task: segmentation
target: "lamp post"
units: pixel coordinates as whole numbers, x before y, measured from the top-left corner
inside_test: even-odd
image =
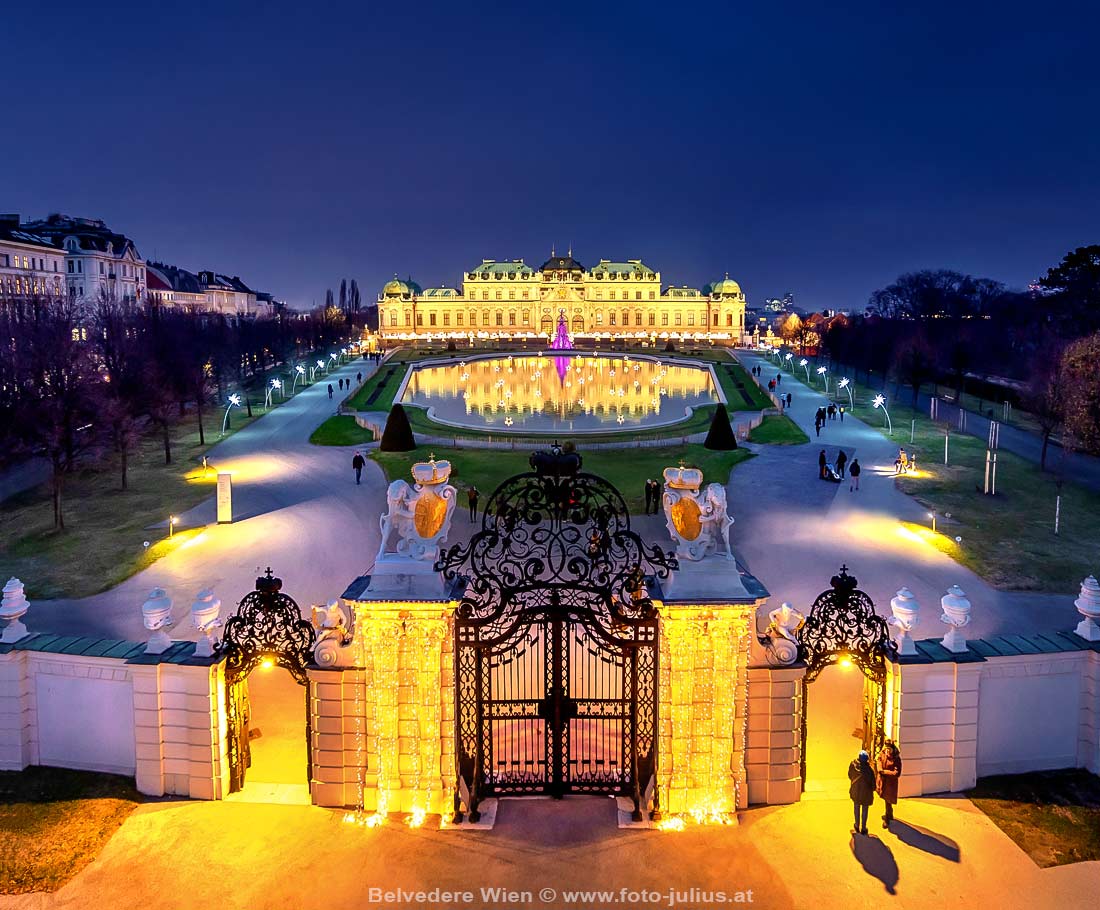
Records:
[[[303,378],[303,383],[305,384],[304,376],[306,371],[304,366],[298,363],[295,368],[294,380],[292,384],[292,395],[296,387],[297,382],[299,378]]]
[[[828,395],[828,384],[827,367],[823,366],[819,366],[816,370],[817,374],[822,377],[825,385],[825,392],[826,398]]]
[[[883,395],[880,394],[875,396],[872,403],[874,408],[879,408],[881,407],[885,414],[888,423],[889,433],[892,437],[892,422],[885,403],[885,399]]]
[[[785,360],[788,371],[793,372],[793,357],[792,353],[788,352],[785,356]]]
[[[174,528],[179,520],[178,516],[170,515],[168,523],[169,529],[169,538],[173,538]]]
[[[234,407],[240,407],[241,403],[241,398],[239,394],[234,393],[229,396],[225,414],[223,418],[223,423],[221,433],[224,436],[230,411]]]
[[[282,398],[282,381],[277,378],[273,378],[270,382],[265,394],[265,409],[270,409],[272,400],[273,392],[277,390],[280,392],[280,398]]]
[[[837,385],[838,388],[846,390],[848,394],[850,403],[850,410],[854,410],[854,403],[850,386],[850,382],[849,378],[845,377],[840,379]]]
[[[809,386],[810,381],[808,365],[808,361],[805,357],[799,360],[799,365],[803,366],[806,373],[806,382]]]

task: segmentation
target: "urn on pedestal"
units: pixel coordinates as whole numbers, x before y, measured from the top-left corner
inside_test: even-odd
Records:
[[[941,619],[949,628],[942,641],[943,647],[954,653],[964,653],[967,649],[966,640],[962,631],[970,622],[971,604],[962,590],[958,585],[953,585],[941,599],[941,605],[943,612]]]
[[[196,642],[195,657],[208,657],[212,656],[217,645],[214,631],[222,625],[219,617],[221,601],[215,597],[212,589],[204,589],[197,594],[191,609],[191,614],[193,623],[203,637]]]
[[[159,587],[152,590],[142,607],[143,621],[146,629],[153,633],[150,637],[144,653],[153,654],[162,653],[170,647],[172,642],[166,631],[172,624],[172,602],[164,589]]]
[[[918,653],[911,636],[912,631],[919,623],[919,612],[920,606],[915,597],[907,587],[902,587],[890,601],[893,617],[887,621],[899,631],[896,639],[899,655],[914,655]]]
[[[1075,630],[1077,635],[1089,641],[1100,641],[1100,584],[1095,577],[1090,575],[1082,582],[1080,595],[1075,601],[1075,605],[1079,613],[1084,617]]]
[[[24,584],[18,579],[12,576],[4,586],[2,600],[0,604],[0,619],[4,624],[3,632],[0,636],[0,643],[15,643],[29,634],[24,624],[20,621],[29,608],[29,603],[25,597]]]

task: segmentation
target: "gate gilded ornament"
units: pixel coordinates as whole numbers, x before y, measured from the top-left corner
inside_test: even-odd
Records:
[[[639,820],[644,796],[655,775],[657,752],[658,618],[644,581],[648,577],[666,578],[678,565],[672,554],[645,544],[630,527],[628,510],[621,494],[603,478],[581,472],[581,456],[556,448],[530,456],[532,471],[507,479],[488,499],[480,529],[468,543],[444,550],[435,566],[448,579],[461,578],[465,585],[455,616],[456,746],[460,788],[455,800],[456,818],[464,802],[475,821],[482,798],[509,793],[537,793],[600,792],[630,796]]]

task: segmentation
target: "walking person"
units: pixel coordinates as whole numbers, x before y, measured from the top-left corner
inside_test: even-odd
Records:
[[[661,500],[661,485],[657,480],[652,480],[651,483],[652,509],[652,514],[658,514]]]
[[[850,485],[850,491],[859,491],[859,480],[861,469],[858,459],[853,459],[853,460],[849,469]]]
[[[356,378],[357,384],[361,384],[362,380],[362,376],[361,371],[357,373]]]
[[[644,485],[645,510],[645,514],[650,514],[652,503],[653,493],[652,484],[653,482],[651,478],[647,478]]]
[[[356,485],[360,485],[362,471],[365,465],[365,461],[361,452],[356,451],[353,457],[352,464],[355,476]]]
[[[476,520],[479,496],[479,492],[475,486],[471,486],[468,491],[469,518],[472,523]]]
[[[839,413],[840,421],[842,422],[844,421],[844,417],[845,411],[843,405],[839,406]]]
[[[899,749],[893,739],[886,739],[878,757],[877,792],[885,804],[885,810],[882,819],[882,827],[887,829],[894,818],[893,809],[898,799],[899,780],[902,769],[902,761]]]
[[[829,404],[827,410],[828,420],[836,420],[836,408],[834,404]]]
[[[775,381],[777,386],[781,385],[781,381],[782,377],[781,372],[777,372],[776,379]]]
[[[331,382],[327,383],[328,398],[331,400],[333,397],[333,393],[334,391]]]
[[[792,395],[791,393],[787,393],[786,398],[787,408],[791,407],[792,401]]]
[[[825,480],[826,476],[826,471],[827,457],[824,449],[822,449],[819,455],[819,479]]]
[[[868,834],[867,827],[867,819],[869,807],[873,804],[876,781],[875,769],[870,764],[869,755],[866,750],[861,750],[857,758],[852,760],[848,770],[848,775],[850,782],[850,797],[853,803],[854,817],[854,824],[853,833]]]
[[[837,471],[841,479],[843,479],[845,475],[845,468],[848,460],[844,451],[840,450],[836,459],[836,465]]]

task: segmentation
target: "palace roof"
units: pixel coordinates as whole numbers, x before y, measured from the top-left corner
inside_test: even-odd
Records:
[[[176,266],[153,261],[147,263],[147,270],[148,286],[154,290],[170,290],[181,293],[204,294],[204,289],[197,275]],[[165,287],[161,288],[154,283],[154,279]]]
[[[570,251],[570,254],[564,257],[552,255],[547,261],[543,263],[539,270],[540,272],[555,271],[584,271],[584,267],[580,262],[573,258]]]
[[[628,260],[624,262],[617,262],[603,259],[590,269],[590,273],[600,277],[598,273],[603,273],[621,278],[631,275],[636,275],[647,279],[656,277],[656,271],[647,266],[639,260]]]
[[[121,259],[129,250],[135,258],[140,258],[134,242],[124,235],[109,230],[103,220],[74,217],[55,213],[48,215],[47,219],[24,223],[22,227],[26,232],[49,238],[55,248],[62,248],[65,237],[75,237],[81,250],[107,253]]]
[[[534,270],[521,259],[513,260],[491,260],[487,259],[467,272],[468,277],[475,277],[482,276],[488,278],[512,277],[529,278],[534,276]]]

